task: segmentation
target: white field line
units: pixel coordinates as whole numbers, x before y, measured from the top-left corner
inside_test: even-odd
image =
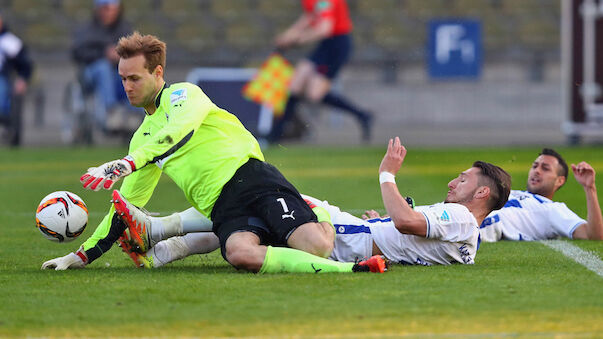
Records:
[[[563,254],[567,257],[586,267],[588,269],[594,272],[601,277],[603,277],[603,261],[596,256],[589,252],[585,251],[578,247],[566,241],[558,240],[542,240],[541,243]]]
[[[590,338],[599,336],[600,332],[529,332],[525,333],[515,332],[501,332],[499,333],[406,333],[402,334],[378,333],[362,333],[362,335],[354,334],[343,334],[321,335],[317,336],[313,335],[271,336],[256,336],[234,337],[215,337],[222,339],[311,339],[315,339],[324,338],[328,339],[351,338],[440,338],[553,338]]]

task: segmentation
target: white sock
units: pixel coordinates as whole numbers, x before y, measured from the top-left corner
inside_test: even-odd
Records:
[[[188,250],[186,243],[181,239],[183,238],[178,236],[159,242],[147,252],[147,256],[151,257],[153,260],[153,267],[157,268],[169,263],[175,260],[181,259],[187,256]]]
[[[200,232],[196,233],[189,233],[182,237],[188,248],[188,255],[199,254],[204,254],[212,252],[220,247],[219,239],[214,233],[208,232]]]
[[[204,216],[193,207],[192,207],[187,210],[164,217],[151,217],[151,221],[152,225],[151,230],[151,238],[153,242],[157,242],[177,236],[195,232],[211,232],[213,224],[209,219]]]
[[[194,254],[202,254],[211,252],[219,248],[219,241],[215,234],[206,232],[207,233],[190,233],[183,236],[176,236],[160,242],[148,251],[146,255],[153,258],[154,267],[156,268]]]
[[[211,232],[213,227],[213,223],[206,217],[198,211],[193,207],[188,209],[179,213],[178,213],[181,219],[181,224],[182,228],[181,230],[182,234],[192,233],[199,232]]]
[[[151,221],[150,236],[152,244],[155,244],[161,241],[169,238],[179,234],[175,231],[180,223],[180,219],[177,213],[172,214],[172,215],[164,217],[150,217]]]

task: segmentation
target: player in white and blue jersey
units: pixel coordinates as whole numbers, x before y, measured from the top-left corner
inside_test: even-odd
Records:
[[[379,254],[384,256],[393,263],[408,265],[421,265],[430,266],[435,264],[448,265],[456,263],[467,264],[473,264],[478,246],[479,233],[476,218],[465,206],[457,203],[440,203],[428,206],[417,206],[414,211],[423,215],[427,227],[426,236],[400,233],[391,218],[375,218],[364,220],[341,210],[338,207],[311,197],[303,196],[307,201],[327,209],[337,233],[333,252],[329,258],[338,261],[353,261]]]
[[[531,241],[564,237],[576,239],[592,239],[603,240],[603,220],[597,196],[597,192],[595,184],[595,171],[588,163],[582,162],[577,165],[572,164],[571,168],[575,178],[584,187],[587,204],[587,219],[585,220],[572,211],[563,203],[552,200],[555,193],[567,181],[568,167],[562,156],[553,150],[545,148],[533,163],[528,176],[526,191],[512,190],[508,201],[502,209],[493,212],[481,223],[480,232],[483,241],[493,242],[501,240]]]

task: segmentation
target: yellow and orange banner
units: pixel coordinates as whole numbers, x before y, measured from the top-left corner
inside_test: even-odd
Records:
[[[266,59],[254,77],[243,87],[242,92],[244,97],[251,101],[271,107],[275,116],[280,116],[283,114],[288,97],[289,92],[288,87],[292,77],[294,70],[293,66],[279,53],[273,53]]]

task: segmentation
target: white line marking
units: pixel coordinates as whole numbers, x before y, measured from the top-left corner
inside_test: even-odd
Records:
[[[593,254],[589,252],[585,251],[578,247],[566,241],[556,240],[542,240],[541,243],[555,250],[560,252],[569,258],[584,266],[588,269],[603,277],[603,261]]]
[[[515,338],[519,337],[542,338],[550,337],[561,338],[590,338],[599,335],[601,332],[525,332],[500,332],[496,333],[464,333],[460,334],[456,333],[406,333],[402,334],[380,333],[362,333],[362,338],[449,338],[456,338],[460,337],[469,338]],[[293,336],[293,338],[327,338],[331,339],[346,338],[359,338],[358,334],[331,334],[329,335],[303,335]],[[292,338],[291,336],[269,336],[231,337],[218,337],[225,339],[269,339]]]

